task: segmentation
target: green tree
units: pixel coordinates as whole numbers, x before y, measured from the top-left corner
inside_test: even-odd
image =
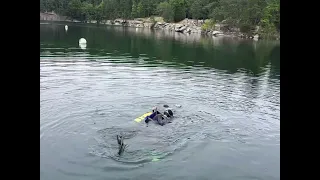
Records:
[[[208,17],[209,9],[205,6],[209,4],[209,0],[194,0],[190,7],[190,12],[192,16],[192,18],[199,19],[206,19]]]
[[[40,9],[41,7],[41,3],[42,5],[42,11],[45,12],[49,12],[55,10],[56,10],[56,8],[54,4],[54,1],[52,0],[41,0],[40,3]]]
[[[265,36],[268,36],[276,33],[276,31],[280,32],[280,1],[278,0],[272,0],[264,9],[263,16],[261,20],[260,25],[262,26],[263,30],[262,34]]]
[[[266,27],[269,26],[275,26],[273,27],[278,29],[276,30],[280,30],[280,1],[278,0],[272,0],[266,7],[264,10],[263,14],[262,23],[261,21],[262,26]]]
[[[280,32],[280,0],[40,0],[40,12],[49,12],[53,11],[61,15],[65,15],[71,18],[83,21],[90,20],[97,20],[98,24],[101,20],[108,19],[122,18],[126,19],[138,17],[149,17],[157,14],[163,17],[165,21],[170,22],[174,21],[175,22],[182,20],[185,18],[202,19],[206,19],[210,18],[214,22],[219,22],[224,21],[231,27],[238,27],[241,31],[249,33],[253,30],[255,26],[260,25],[260,32],[267,34],[272,34]],[[205,25],[204,30],[209,28],[212,26]]]
[[[211,2],[204,7],[209,10],[209,15],[207,16],[217,22],[220,22],[224,20],[225,19],[225,15],[224,11],[223,11],[221,6],[220,1],[216,0],[216,1]]]
[[[100,4],[95,7],[94,8],[95,12],[93,16],[94,16],[94,19],[98,22],[96,23],[100,23],[106,16],[105,5],[106,7],[105,1],[101,1]]]
[[[266,6],[266,1],[262,0],[248,0],[248,6],[247,10],[249,23],[253,25],[258,25],[261,20],[261,19],[263,15],[263,10]]]
[[[46,7],[44,3],[44,0],[40,0],[40,12],[44,12]]]
[[[135,0],[133,0],[132,8],[131,12],[131,16],[134,18],[136,18],[138,14],[137,9],[137,4]]]
[[[120,17],[126,19],[130,18],[131,16],[132,3],[131,0],[119,0],[119,5]]]
[[[120,13],[118,7],[119,7],[118,0],[104,0],[105,4],[105,9],[104,7],[105,14],[105,18],[108,19],[115,19],[119,17],[120,17]]]
[[[186,5],[185,0],[169,0],[169,4],[172,6],[174,14],[174,21],[177,22],[183,20],[186,16]]]
[[[138,4],[137,9],[137,15],[140,17],[145,17],[145,11],[142,3],[141,0]]]
[[[172,6],[167,2],[161,2],[163,3],[159,3],[158,7],[157,5],[157,10],[158,14],[164,18],[164,21],[168,22],[172,22],[174,19],[174,12]]]
[[[75,19],[77,19],[82,20],[83,16],[82,15],[82,4],[80,0],[71,0],[69,4],[69,8],[68,13],[67,15]]]
[[[156,5],[154,0],[142,0],[140,1],[144,10],[144,14],[143,15],[144,17],[148,17],[154,14],[154,11],[156,7]]]
[[[93,5],[87,2],[83,2],[81,7],[81,11],[82,15],[83,16],[85,20],[91,20],[95,19],[95,9]]]

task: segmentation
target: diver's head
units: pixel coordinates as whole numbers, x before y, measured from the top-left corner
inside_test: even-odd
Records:
[[[164,114],[164,115],[168,117],[172,117],[173,115],[173,114],[172,110],[169,109],[165,111]]]
[[[152,110],[152,112],[156,112],[157,111],[157,107],[153,107]]]

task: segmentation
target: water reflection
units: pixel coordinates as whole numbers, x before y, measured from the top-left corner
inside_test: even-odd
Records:
[[[160,169],[164,170],[162,175],[163,179],[172,179],[172,174],[178,174],[180,179],[186,179],[200,175],[204,178],[227,179],[249,179],[253,177],[264,179],[279,179],[280,105],[280,90],[279,86],[280,68],[280,47],[266,42],[233,41],[226,39],[194,38],[188,39],[178,35],[160,35],[164,32],[146,32],[134,29],[96,27],[92,26],[81,27],[70,25],[67,34],[64,29],[64,23],[54,28],[41,24],[40,33],[40,107],[41,174],[62,179],[99,179],[124,179],[128,177],[138,178],[143,170],[150,177],[157,177]],[[162,106],[167,103],[176,110],[175,120],[167,127],[152,125],[146,128],[144,123],[136,124],[133,120],[154,105]],[[117,143],[115,137],[118,133],[124,136],[129,148],[123,156],[117,157]],[[78,39],[83,37],[89,41],[85,50],[79,49]],[[161,160],[152,162],[155,156]],[[174,104],[182,105],[175,109]]]
[[[69,25],[68,33],[65,32],[64,25],[40,25],[40,43],[47,44],[53,44],[57,48],[59,47],[64,49],[52,49],[48,50],[54,55],[58,55],[62,51],[76,52],[73,48],[78,47],[77,42],[80,37],[85,37],[89,43],[85,50],[92,56],[122,55],[126,53],[126,57],[131,59],[131,63],[135,61],[137,65],[141,65],[141,62],[148,65],[160,66],[173,66],[177,68],[194,67],[213,68],[221,70],[225,70],[229,73],[235,73],[240,70],[244,70],[250,75],[257,76],[266,71],[268,63],[271,63],[271,78],[277,78],[280,74],[280,45],[275,42],[266,42],[260,41],[256,42],[248,41],[235,41],[230,38],[210,38],[195,34],[188,35],[168,31],[144,29],[129,28],[109,26],[101,26],[98,28],[91,26],[84,27]],[[41,46],[40,51],[40,55],[52,47]],[[47,36],[53,32],[53,36]]]
[[[269,55],[269,59],[271,64],[270,73],[270,78],[273,78],[280,79],[280,45],[274,47]]]

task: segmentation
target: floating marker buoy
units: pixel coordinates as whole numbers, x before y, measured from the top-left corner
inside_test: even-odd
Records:
[[[85,50],[87,46],[87,44],[79,44],[79,47],[83,50]]]
[[[86,39],[82,38],[79,40],[79,44],[86,44],[87,43]]]
[[[68,30],[68,26],[66,24],[65,26],[65,30],[67,31]]]
[[[160,160],[161,159],[159,159],[155,157],[150,161],[155,162],[156,162]]]
[[[80,39],[79,40],[79,45],[81,49],[86,49],[87,45],[87,43],[86,39],[82,38]]]

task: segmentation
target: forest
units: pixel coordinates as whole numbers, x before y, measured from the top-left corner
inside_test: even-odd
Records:
[[[40,12],[49,12],[53,11],[58,14],[66,16],[80,21],[95,20],[99,22],[102,20],[121,18],[126,19],[143,18],[145,17],[160,16],[167,22],[178,22],[186,18],[193,19],[210,19],[213,23],[225,22],[231,26],[240,28],[244,32],[249,30],[259,25],[265,32],[272,33],[280,33],[280,0],[40,0]]]

